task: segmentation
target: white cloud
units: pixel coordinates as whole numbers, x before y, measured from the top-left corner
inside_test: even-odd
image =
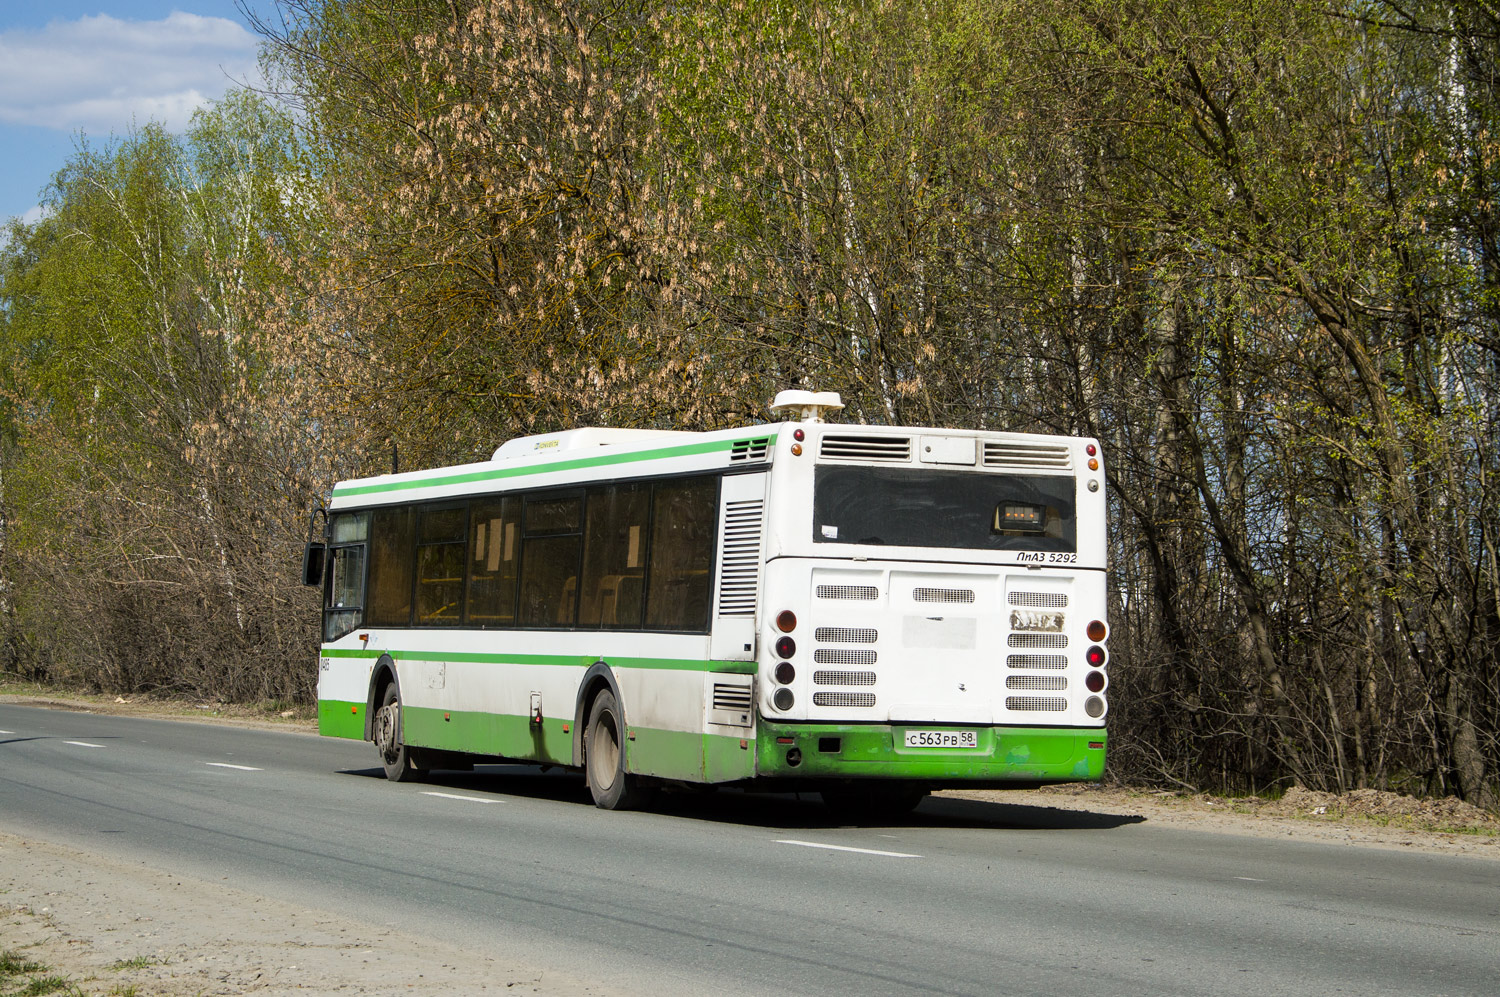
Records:
[[[82,130],[91,135],[119,134],[153,119],[176,131],[186,127],[192,112],[236,82],[260,82],[256,61],[257,38],[241,25],[225,18],[207,17],[177,11],[158,21],[124,21],[103,14],[70,21],[57,21],[40,30],[16,29],[0,32],[0,123],[40,126],[65,131]]]

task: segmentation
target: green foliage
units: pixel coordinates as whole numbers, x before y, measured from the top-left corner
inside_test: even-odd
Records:
[[[84,147],[56,178],[47,219],[14,229],[0,260],[0,440],[8,534],[0,534],[0,564],[19,584],[4,610],[12,638],[82,630],[89,653],[120,664],[101,684],[201,682],[223,658],[310,660],[312,608],[279,591],[256,565],[291,556],[308,497],[349,473],[479,458],[506,436],[589,423],[697,428],[757,420],[774,391],[796,383],[841,391],[855,420],[1094,434],[1105,443],[1112,494],[1112,759],[1129,774],[1230,789],[1378,784],[1408,772],[1426,788],[1494,802],[1500,715],[1500,249],[1500,24],[1487,4],[1094,1],[800,0],[661,7],[635,2],[284,0],[264,55],[300,118],[233,94],[179,139],[150,126],[103,152]],[[308,694],[305,682],[262,678],[238,697],[289,701]],[[79,628],[83,605],[103,605],[115,631]],[[60,642],[11,651],[40,669]],[[122,663],[157,656],[147,679]]]

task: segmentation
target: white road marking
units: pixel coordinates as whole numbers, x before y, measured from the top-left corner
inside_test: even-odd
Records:
[[[917,854],[878,850],[789,839],[777,839],[776,843],[780,843],[813,848],[897,858],[919,858],[923,856]]]
[[[495,804],[501,802],[496,800],[432,791],[423,791],[422,795],[487,804]]]
[[[106,746],[103,745],[80,741],[66,741],[62,743],[71,745],[92,748],[103,748]]]
[[[1249,882],[1266,882],[1266,880],[1240,876],[1241,877],[1235,877],[1237,880]]]
[[[203,763],[214,767],[218,767],[242,771],[264,771],[260,768],[227,763],[213,762]]]
[[[14,731],[4,730],[0,730],[0,735],[12,735],[16,733]]]

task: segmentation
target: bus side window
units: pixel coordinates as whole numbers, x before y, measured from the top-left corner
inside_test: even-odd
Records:
[[[330,526],[329,565],[324,624],[324,639],[332,641],[359,626],[363,618],[365,587],[365,563],[368,514],[358,513],[335,516]]]
[[[372,514],[371,522],[369,602],[366,619],[371,626],[409,626],[411,622],[415,528],[415,515],[412,507],[377,508]]]
[[[646,619],[646,628],[679,631],[699,632],[708,630],[711,592],[711,564],[717,520],[718,479],[712,476],[659,482],[655,486]]]
[[[622,484],[590,488],[588,496],[579,619],[579,625],[639,629],[642,621],[642,581],[645,577],[647,526],[650,507],[650,486],[642,484]]]
[[[420,511],[419,518],[416,575],[416,621],[418,625],[455,625],[462,621],[465,567],[464,555],[468,522],[467,508],[463,506],[443,508],[425,508]]]
[[[520,500],[512,497],[501,497],[473,503],[471,514],[466,621],[473,626],[508,626],[514,624],[519,562],[519,518]]]
[[[574,624],[577,607],[577,585],[581,548],[581,496],[527,496],[524,506],[524,533],[517,623],[522,626],[565,626]]]

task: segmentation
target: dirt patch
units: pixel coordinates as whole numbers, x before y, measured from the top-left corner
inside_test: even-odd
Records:
[[[553,973],[507,964],[479,953],[376,927],[204,881],[47,843],[0,834],[0,949],[47,968],[33,976],[63,975],[78,992],[89,995],[184,997],[194,995],[356,994],[374,996],[498,993],[578,997],[608,992]]]

